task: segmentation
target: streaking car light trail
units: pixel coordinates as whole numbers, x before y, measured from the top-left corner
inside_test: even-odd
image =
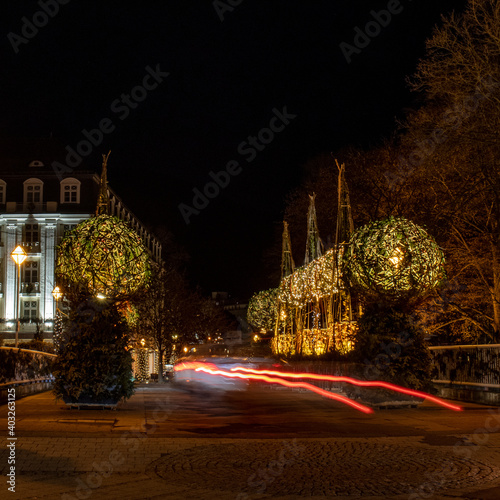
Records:
[[[271,377],[265,374],[253,373],[244,374],[221,370],[211,363],[191,362],[184,362],[174,367],[175,371],[192,370],[199,372],[203,372],[212,375],[219,375],[224,377],[241,379],[246,380],[260,380],[272,384],[277,384],[293,388],[303,388],[309,390],[327,398],[341,402],[367,414],[373,413],[372,409],[344,396],[339,395],[322,389],[306,382],[294,382],[279,378]]]
[[[262,374],[288,378],[302,378],[323,381],[344,382],[363,387],[379,387],[383,388],[404,394],[421,398],[426,399],[449,409],[456,411],[463,411],[462,407],[449,403],[441,399],[424,392],[409,389],[391,383],[380,381],[364,381],[348,377],[341,376],[323,375],[311,373],[295,373],[266,370],[258,370],[241,367],[233,367],[230,371],[239,371],[254,374]]]

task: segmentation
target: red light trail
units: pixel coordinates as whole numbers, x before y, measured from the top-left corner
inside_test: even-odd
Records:
[[[462,407],[449,403],[441,399],[424,392],[413,390],[383,381],[364,381],[348,377],[341,376],[323,375],[311,373],[295,373],[266,370],[258,370],[241,367],[234,367],[230,371],[240,371],[253,374],[262,374],[288,378],[302,378],[323,381],[344,382],[363,387],[379,387],[383,388],[404,394],[429,400],[449,409],[456,411],[462,411]]]
[[[218,375],[230,378],[236,378],[246,380],[260,380],[269,383],[273,383],[293,388],[303,388],[311,391],[328,398],[334,400],[344,403],[366,414],[373,413],[372,409],[344,396],[339,395],[322,389],[306,382],[293,382],[280,378],[270,377],[266,374],[252,373],[246,374],[236,373],[219,369],[214,365],[210,363],[192,362],[185,362],[175,366],[175,371],[192,370],[199,372],[203,372],[212,375]]]

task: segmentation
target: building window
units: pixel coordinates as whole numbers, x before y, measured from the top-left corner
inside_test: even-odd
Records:
[[[77,186],[75,185],[68,185],[64,186],[64,203],[77,203]]]
[[[30,261],[25,263],[23,267],[24,273],[24,282],[29,283],[36,283],[39,281],[38,278],[38,262]]]
[[[5,181],[1,180],[0,181],[0,204],[2,204],[6,203],[6,185]]]
[[[38,316],[38,303],[37,301],[27,300],[23,300],[23,320],[31,322],[35,322]]]
[[[24,181],[24,203],[31,204],[41,203],[43,200],[43,182],[38,179],[32,178]]]
[[[61,181],[60,200],[61,203],[80,203],[80,181],[74,178],[67,178]]]
[[[34,261],[29,261],[23,264],[22,274],[21,293],[40,293],[39,274],[39,269],[38,262]]]
[[[30,203],[37,203],[41,201],[41,186],[37,185],[31,185],[27,186],[27,202]]]
[[[25,224],[25,236],[24,241],[27,243],[38,243],[39,241],[39,225],[37,224]]]

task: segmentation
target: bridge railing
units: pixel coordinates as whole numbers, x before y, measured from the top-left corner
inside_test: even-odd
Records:
[[[53,354],[45,352],[12,347],[0,347],[0,384],[12,382],[19,382],[41,378],[45,378],[51,375],[51,368],[52,362],[57,356]]]
[[[451,383],[467,386],[479,386],[500,389],[500,344],[485,344],[479,345],[437,346],[430,347],[433,365],[435,369],[434,382]]]

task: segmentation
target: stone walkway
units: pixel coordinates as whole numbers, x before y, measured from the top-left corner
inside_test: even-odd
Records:
[[[172,393],[169,387],[152,387],[141,390],[118,411],[68,411],[52,403],[50,392],[17,401],[16,493],[8,492],[4,481],[0,498],[52,500],[95,499],[209,499],[310,498],[389,498],[413,500],[427,498],[473,498],[486,500],[500,498],[500,435],[494,426],[496,413],[500,429],[500,412],[496,409],[474,407],[472,412],[462,412],[464,426],[467,419],[467,431],[477,426],[476,432],[450,433],[437,417],[456,418],[454,413],[441,413],[441,409],[407,414],[422,417],[430,430],[417,435],[299,438],[288,436],[280,439],[236,437],[190,437],[172,435],[173,428],[165,426],[175,415],[175,404],[161,406],[168,395],[179,405],[185,396]],[[399,422],[404,426],[407,413],[379,412],[375,418],[392,426]],[[5,479],[9,449],[0,449],[0,469]],[[341,427],[347,414],[339,410],[331,413]],[[287,400],[291,394],[281,393],[272,398]],[[6,407],[0,407],[0,420],[5,421]]]

